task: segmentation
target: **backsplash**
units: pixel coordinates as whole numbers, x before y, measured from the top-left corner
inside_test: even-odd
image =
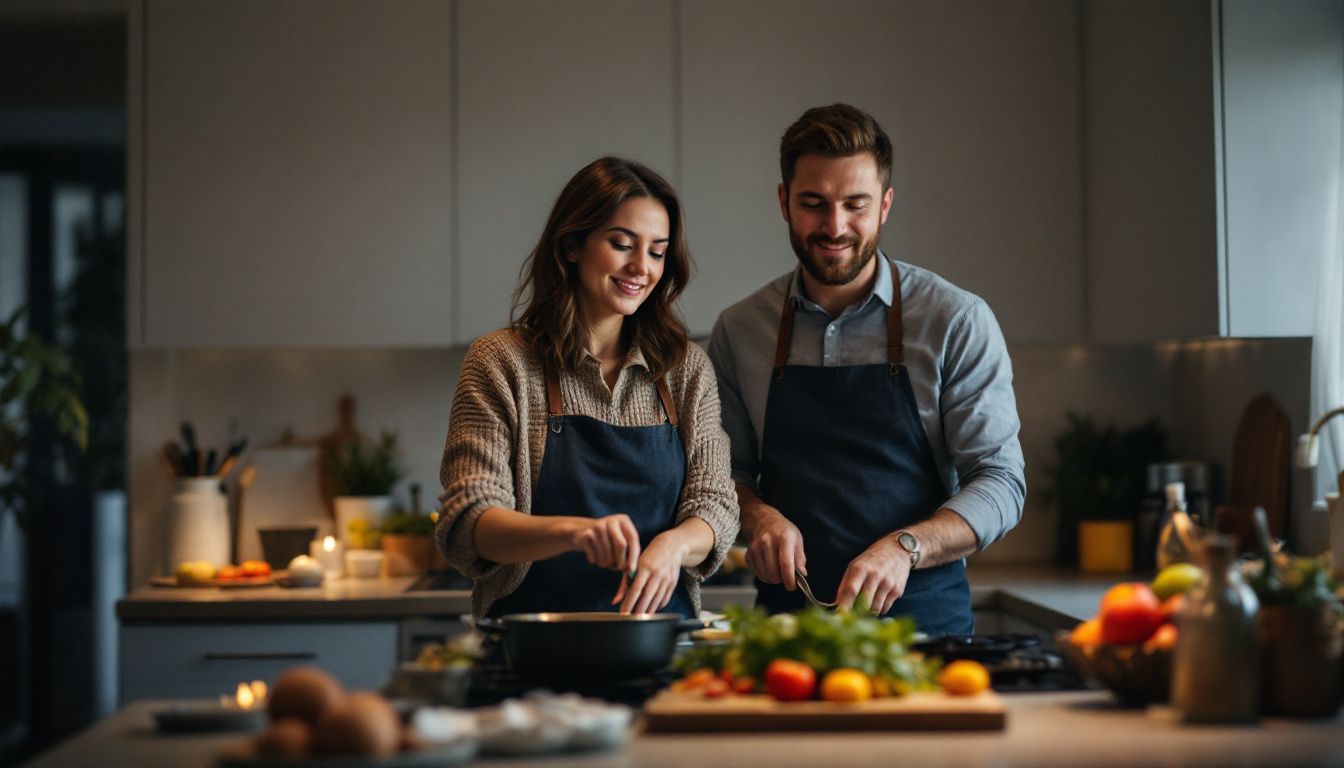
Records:
[[[299,439],[317,438],[337,427],[337,400],[346,392],[357,398],[357,424],[365,435],[392,428],[398,433],[410,476],[397,491],[404,499],[409,481],[422,484],[424,504],[432,504],[439,490],[438,468],[464,348],[378,350],[136,351],[131,354],[130,483],[132,584],[141,584],[163,567],[164,517],[172,483],[161,470],[157,452],[165,439],[175,436],[181,420],[190,418],[204,444],[223,444],[233,419],[255,448],[276,442],[288,428]],[[1134,424],[1156,416],[1168,428],[1176,455],[1210,460],[1225,470],[1231,460],[1232,438],[1241,411],[1255,394],[1269,392],[1289,416],[1294,436],[1307,425],[1310,360],[1310,339],[1265,341],[1215,341],[1142,347],[1011,347],[1029,492],[1022,522],[1005,539],[975,557],[977,562],[1045,562],[1052,556],[1056,515],[1042,500],[1055,435],[1063,429],[1068,410],[1090,415],[1102,423]],[[1291,502],[1294,513],[1310,505],[1308,473],[1294,471]]]

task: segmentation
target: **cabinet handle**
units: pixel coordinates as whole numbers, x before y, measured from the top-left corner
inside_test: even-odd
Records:
[[[214,661],[293,661],[312,660],[317,658],[317,652],[307,651],[303,652],[278,652],[224,653],[208,652],[203,655],[203,660],[207,662]]]

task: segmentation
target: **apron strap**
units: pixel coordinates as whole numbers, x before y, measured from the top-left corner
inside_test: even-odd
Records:
[[[901,290],[899,274],[896,264],[892,264],[893,291],[892,304],[887,309],[887,358],[893,376],[903,363],[903,336]],[[781,313],[773,371],[774,378],[781,378],[789,355],[795,304],[792,294],[792,282],[786,288],[785,298]]]
[[[546,384],[546,402],[548,415],[554,417],[563,416],[564,408],[558,374],[543,362],[543,371]],[[679,427],[679,416],[666,383],[666,377],[662,377],[656,383],[658,394],[669,423],[674,427]]]

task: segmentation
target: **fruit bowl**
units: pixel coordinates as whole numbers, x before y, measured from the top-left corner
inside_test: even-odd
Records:
[[[1110,690],[1122,705],[1136,707],[1167,702],[1170,696],[1171,648],[1156,648],[1142,644],[1101,644],[1086,646],[1075,645],[1065,631],[1056,636],[1057,646],[1083,678],[1096,683]]]

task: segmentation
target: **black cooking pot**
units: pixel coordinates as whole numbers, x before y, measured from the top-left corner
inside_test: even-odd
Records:
[[[675,650],[677,634],[704,627],[704,622],[684,619],[679,614],[624,614],[604,612],[508,614],[499,619],[478,619],[476,624],[482,631],[502,637],[508,664],[518,675],[535,680],[599,679],[614,680],[647,676],[668,666]]]

